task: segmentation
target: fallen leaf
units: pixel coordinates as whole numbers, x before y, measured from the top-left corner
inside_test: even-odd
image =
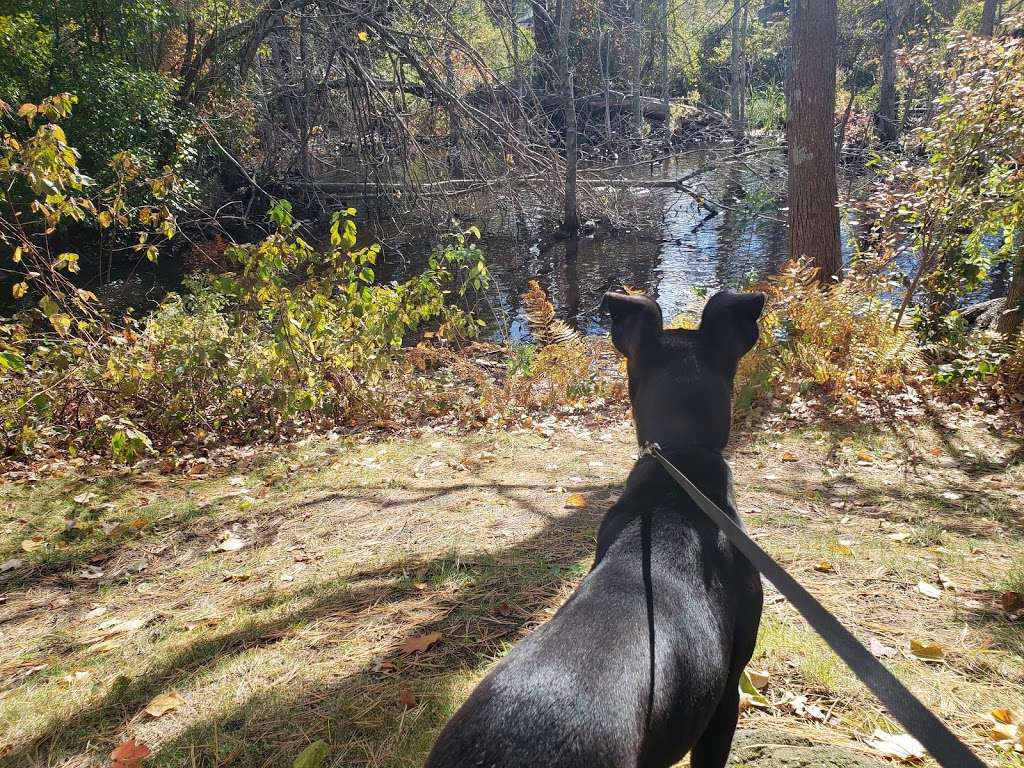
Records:
[[[1024,710],[1020,709],[1000,708],[996,708],[991,711],[991,716],[993,720],[1000,723],[1016,725],[1020,725],[1024,724]]]
[[[319,768],[328,755],[329,749],[327,744],[323,740],[319,740],[308,745],[296,759],[292,764],[292,768]]]
[[[587,507],[587,500],[582,494],[576,493],[568,496],[565,503],[565,508],[582,509]]]
[[[753,707],[767,708],[771,704],[764,695],[760,693],[754,685],[747,670],[744,670],[739,681],[739,691],[740,695],[739,706],[741,712]]]
[[[407,709],[415,707],[417,704],[417,698],[413,691],[408,688],[402,688],[399,693],[399,702],[403,707]]]
[[[1017,752],[1024,752],[1024,730],[1017,724],[1002,723],[997,721],[989,730],[989,736],[995,742],[997,746],[1007,749],[1011,749]]]
[[[87,648],[87,652],[92,653],[103,653],[111,651],[119,647],[122,642],[116,638],[111,638],[93,644]]]
[[[956,590],[956,585],[947,575],[940,571],[937,574],[937,579],[943,589]]]
[[[20,567],[25,563],[22,559],[12,558],[0,563],[0,573],[4,573]]]
[[[151,754],[151,750],[144,744],[131,739],[120,744],[111,752],[112,768],[138,768],[141,761]]]
[[[917,658],[926,661],[937,661],[944,658],[944,647],[939,643],[931,641],[921,641],[912,639],[910,643],[910,653]]]
[[[915,588],[915,591],[929,598],[937,599],[941,597],[941,589],[924,581],[919,581]]]
[[[922,744],[909,734],[892,734],[876,728],[871,738],[866,740],[867,745],[885,757],[894,758],[904,762],[914,762],[922,759],[927,755]]]
[[[1008,613],[1013,613],[1024,608],[1024,594],[1014,591],[1006,591],[1001,594],[1000,600],[1003,610]]]
[[[799,461],[799,457],[796,453],[789,451],[784,451],[781,455],[781,460],[784,462],[795,462]]]
[[[44,538],[40,537],[31,537],[33,538],[26,539],[21,542],[21,547],[24,552],[33,552],[45,546],[46,542]]]
[[[897,655],[898,652],[896,648],[887,646],[876,638],[872,637],[870,640],[869,647],[870,652],[875,656],[879,658],[890,657]]]
[[[768,684],[770,680],[770,677],[768,673],[751,669],[748,668],[746,671],[748,678],[755,689],[760,690],[764,689]]]
[[[946,491],[941,494],[941,498],[951,501],[957,501],[962,499],[963,497],[961,494],[950,491]]]
[[[77,504],[82,505],[88,504],[92,499],[96,498],[97,494],[91,491],[87,491],[74,496],[72,500]]]
[[[906,540],[910,535],[908,532],[903,531],[897,532],[887,535],[887,538],[893,541],[897,541],[898,542]]]
[[[399,651],[404,654],[417,653],[425,651],[442,639],[442,633],[435,631],[426,635],[409,637],[404,640],[399,647]]]
[[[243,548],[247,545],[246,541],[233,535],[231,535],[219,543],[217,549],[221,551],[228,552],[237,551]]]
[[[152,699],[144,710],[144,712],[152,717],[157,718],[177,709],[185,702],[175,691],[170,692],[161,694]]]
[[[858,452],[857,456],[858,462],[862,462],[866,464],[870,464],[875,461],[875,457],[870,453],[863,449]]]
[[[60,682],[66,685],[78,684],[87,680],[93,675],[90,671],[82,670],[76,670],[66,674],[60,678]]]
[[[228,484],[234,486],[243,486],[247,480],[243,477],[239,476],[234,476],[229,478],[228,479]]]
[[[824,723],[828,721],[828,716],[822,709],[815,705],[809,703],[806,695],[802,695],[796,696],[788,691],[779,705],[785,706],[798,716]]]
[[[826,559],[822,559],[815,565],[814,570],[825,573],[834,573],[835,571],[834,567],[832,563]]]

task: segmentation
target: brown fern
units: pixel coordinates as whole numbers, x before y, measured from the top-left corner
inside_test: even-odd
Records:
[[[536,280],[530,280],[528,286],[528,290],[521,296],[525,313],[531,333],[539,344],[543,346],[553,344],[578,344],[581,340],[578,332],[562,321],[555,317],[555,310],[543,289]]]

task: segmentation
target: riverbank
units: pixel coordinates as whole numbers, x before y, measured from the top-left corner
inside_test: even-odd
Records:
[[[288,765],[309,743],[322,739],[331,747],[325,766],[412,766],[420,764],[439,728],[496,657],[552,614],[586,572],[599,519],[616,497],[636,451],[631,426],[623,410],[566,409],[526,427],[469,432],[440,427],[397,438],[355,435],[311,438],[290,447],[241,454],[225,465],[160,474],[154,470],[95,477],[84,472],[2,485],[3,569],[0,762],[4,765],[102,765],[115,745],[134,738],[154,752],[145,765]],[[1024,592],[1024,566],[1019,553],[1024,493],[1021,443],[992,436],[980,414],[947,410],[941,419],[912,428],[800,426],[767,417],[736,432],[730,451],[741,511],[756,538],[818,596],[994,766],[1019,766],[1017,756],[994,750],[986,725],[992,707],[1024,707],[1024,651],[1019,623],[1002,609],[1001,594]],[[733,760],[767,768],[789,753],[796,764],[875,764],[865,738],[877,727],[899,731],[874,700],[786,603],[770,590],[753,669],[762,674],[767,705],[745,711]],[[934,659],[920,653],[920,643],[933,645]]]

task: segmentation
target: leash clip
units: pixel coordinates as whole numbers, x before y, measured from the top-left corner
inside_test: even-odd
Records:
[[[640,447],[639,458],[641,458],[654,455],[656,451],[660,453],[660,445],[656,442],[649,442]]]

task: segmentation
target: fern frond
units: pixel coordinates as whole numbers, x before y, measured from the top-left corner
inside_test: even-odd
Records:
[[[528,285],[528,289],[522,296],[524,310],[530,330],[535,339],[542,345],[579,343],[581,339],[577,332],[564,322],[555,317],[555,309],[543,289],[536,280],[531,280]]]

